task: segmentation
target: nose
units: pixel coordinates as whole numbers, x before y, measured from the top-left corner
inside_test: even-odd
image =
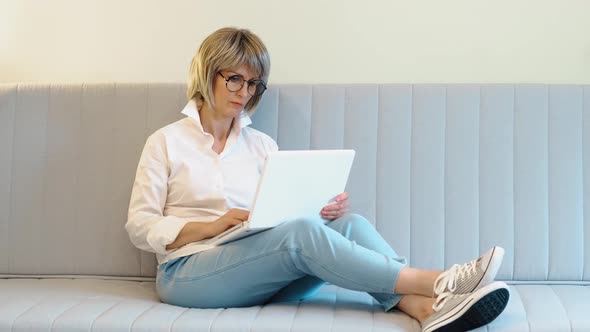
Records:
[[[236,93],[240,98],[247,97],[249,96],[248,91],[248,82],[244,82],[243,86],[237,91],[236,92]]]

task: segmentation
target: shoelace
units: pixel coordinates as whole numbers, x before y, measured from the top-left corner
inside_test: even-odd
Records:
[[[441,295],[448,289],[451,293],[456,290],[457,282],[457,278],[465,279],[469,277],[473,274],[477,274],[476,264],[478,259],[476,259],[462,265],[455,264],[448,270],[439,275],[435,281],[434,286],[434,291],[435,295]]]
[[[437,296],[436,300],[435,301],[432,306],[433,310],[436,312],[440,311],[444,306],[447,302],[449,300],[452,298],[458,296],[450,292],[444,292]]]

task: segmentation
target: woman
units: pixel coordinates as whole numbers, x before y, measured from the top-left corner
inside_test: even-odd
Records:
[[[420,321],[424,331],[463,331],[485,325],[497,317],[505,308],[509,295],[506,284],[494,280],[503,257],[503,249],[495,247],[477,259],[443,272],[409,268],[364,217],[348,213],[349,195],[343,193],[334,198],[335,202],[318,211],[327,224],[318,220],[304,219],[286,222],[273,229],[217,247],[207,246],[198,241],[213,237],[248,218],[248,207],[252,199],[264,157],[279,148],[272,138],[250,127],[250,117],[266,88],[270,65],[268,52],[259,38],[248,30],[223,28],[206,37],[192,61],[188,91],[188,103],[182,112],[188,117],[160,129],[148,138],[139,163],[131,199],[126,227],[132,242],[140,249],[156,253],[158,258],[157,291],[163,302],[186,307],[206,308],[250,306],[271,302],[299,300],[313,295],[326,281],[345,288],[367,292],[383,305],[386,311],[396,307]]]

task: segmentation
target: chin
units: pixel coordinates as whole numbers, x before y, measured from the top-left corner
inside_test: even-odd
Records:
[[[224,116],[231,118],[233,118],[239,115],[241,111],[241,109],[232,108],[228,108],[224,110],[223,111]]]
[[[231,105],[228,109],[228,113],[232,113],[239,114],[243,108],[244,107],[239,108],[235,106]]]

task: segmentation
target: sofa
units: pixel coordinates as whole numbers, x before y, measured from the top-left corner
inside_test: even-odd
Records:
[[[441,269],[472,259],[496,244],[507,250],[497,278],[509,284],[511,296],[506,310],[489,325],[477,331],[590,331],[590,85],[500,84],[425,84],[307,85],[271,85],[253,117],[253,126],[275,138],[282,150],[352,148],[357,151],[347,188],[352,200],[351,210],[368,218],[389,243],[416,268]],[[419,323],[400,311],[386,313],[369,295],[326,284],[315,297],[303,301],[242,308],[198,309],[172,306],[160,302],[153,286],[157,266],[154,255],[139,251],[131,244],[123,227],[137,163],[147,136],[157,129],[182,117],[180,111],[186,102],[184,84],[0,84],[0,331],[420,331]]]

